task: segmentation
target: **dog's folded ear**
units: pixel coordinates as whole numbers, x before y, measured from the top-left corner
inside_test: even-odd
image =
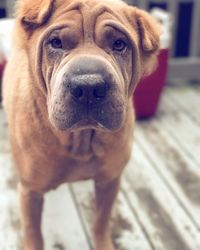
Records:
[[[139,9],[135,8],[136,22],[140,38],[140,45],[143,51],[147,53],[153,53],[157,51],[159,49],[160,45],[160,36],[162,32],[161,27],[161,26],[151,15],[144,11]]]
[[[30,30],[34,29],[46,23],[51,15],[53,10],[54,2],[56,1],[52,0],[19,0],[17,4],[17,17],[20,21],[22,25],[23,25],[25,29]]]
[[[132,35],[133,39],[136,43],[137,40],[137,45],[139,49],[140,53],[138,60],[140,60],[140,69],[139,71],[143,77],[150,75],[156,68],[157,64],[157,55],[159,51],[160,47],[160,37],[162,33],[162,25],[153,17],[145,11],[137,8],[138,7],[130,7],[129,5],[128,10],[128,20],[134,30],[131,35]],[[134,35],[136,31],[137,35]]]

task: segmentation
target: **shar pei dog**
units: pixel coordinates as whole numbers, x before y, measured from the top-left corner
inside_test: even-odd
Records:
[[[109,229],[109,220],[113,204],[119,189],[120,177],[130,157],[133,141],[132,137],[134,125],[134,111],[132,101],[133,92],[142,76],[150,74],[154,69],[159,48],[160,34],[160,26],[148,13],[133,6],[129,6],[120,0],[18,0],[17,2],[12,54],[6,69],[3,84],[3,104],[6,110],[9,127],[9,135],[14,160],[19,176],[19,187],[24,250],[44,250],[44,245],[41,232],[41,218],[44,194],[63,183],[90,179],[94,180],[95,190],[95,205],[93,229],[94,250],[114,250]]]

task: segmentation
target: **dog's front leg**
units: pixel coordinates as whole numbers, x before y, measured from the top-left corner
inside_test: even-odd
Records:
[[[43,195],[37,193],[29,190],[29,189],[20,184],[20,196],[21,214],[21,218],[24,236],[23,237],[23,242],[24,250],[43,250],[43,241],[41,231],[41,214],[43,203]]]
[[[114,248],[111,237],[110,226],[110,219],[111,215],[112,207],[117,195],[119,188],[119,179],[116,179],[111,181],[107,183],[95,183],[96,203],[95,219],[94,228],[94,249],[97,250],[114,250]]]

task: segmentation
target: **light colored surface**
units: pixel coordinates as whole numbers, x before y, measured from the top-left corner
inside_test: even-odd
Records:
[[[121,189],[112,218],[113,237],[117,250],[200,250],[200,244],[200,125],[200,85],[188,87],[181,85],[181,87],[167,87],[158,114],[154,119],[137,123],[135,134],[135,144],[131,160],[123,176]],[[92,250],[90,227],[92,219],[93,202],[94,198],[93,191],[93,186],[91,182],[80,182],[69,186],[63,185],[57,190],[49,193],[46,198],[43,221],[43,228],[45,240],[45,250]],[[21,250],[21,233],[20,229],[16,178],[12,165],[8,141],[7,142],[5,116],[0,109],[0,240],[0,250]]]
[[[7,60],[9,56],[11,51],[11,47],[12,43],[10,38],[11,38],[12,31],[14,26],[14,19],[4,18],[6,19],[1,19],[0,24],[0,50],[1,54],[6,58],[3,58]]]
[[[169,69],[168,78],[171,79],[177,78],[188,79],[197,80],[195,79],[200,79],[200,74],[199,70],[200,66],[200,58],[198,57],[185,57],[183,58],[171,58],[170,62],[169,63]]]

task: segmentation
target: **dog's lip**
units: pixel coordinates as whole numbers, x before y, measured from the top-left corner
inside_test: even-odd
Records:
[[[89,118],[85,118],[87,119],[83,119],[76,123],[78,126],[90,126],[88,125],[94,126],[98,125],[98,122],[93,119]]]
[[[83,119],[74,124],[74,125],[70,128],[74,130],[75,129],[86,128],[101,129],[105,129],[103,125],[98,122],[94,119],[90,118],[87,118]]]

